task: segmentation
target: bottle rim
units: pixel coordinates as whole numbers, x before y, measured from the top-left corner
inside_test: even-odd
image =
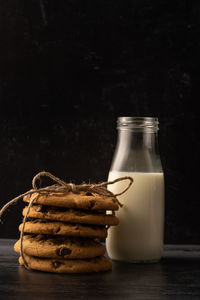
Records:
[[[144,131],[155,132],[159,130],[158,126],[159,122],[157,117],[151,117],[133,116],[124,116],[122,117],[118,117],[117,122],[117,129],[124,130]]]

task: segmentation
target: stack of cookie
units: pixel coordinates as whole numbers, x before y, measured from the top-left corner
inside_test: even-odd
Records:
[[[79,193],[67,192],[69,193],[51,192],[44,194],[40,194],[34,201],[30,209],[28,216],[31,220],[25,223],[24,231],[26,234],[23,238],[23,252],[25,260],[29,268],[42,271],[61,273],[71,273],[94,272],[110,270],[112,266],[111,262],[104,256],[105,252],[105,246],[99,241],[103,238],[107,237],[107,226],[118,225],[118,219],[114,214],[110,215],[106,214],[106,210],[113,211],[118,210],[118,202],[115,196],[106,196],[91,192],[80,191]],[[28,202],[35,197],[35,193],[30,196],[24,196],[23,201]],[[20,240],[18,240],[14,246],[15,251],[20,253]],[[19,262],[22,266],[24,263],[22,257],[20,257]],[[27,205],[23,210],[23,215],[25,215],[27,210]],[[22,223],[18,230],[22,230]]]

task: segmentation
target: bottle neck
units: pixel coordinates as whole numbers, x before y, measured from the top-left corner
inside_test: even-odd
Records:
[[[118,146],[123,148],[123,147],[127,149],[132,149],[136,150],[145,151],[145,150],[158,153],[157,133],[157,131],[155,132],[142,131],[126,130],[120,130],[119,128],[118,135]]]
[[[162,168],[159,155],[158,148],[157,135],[157,131],[151,132],[143,130],[137,131],[126,129],[128,130],[119,130],[117,144],[113,160],[111,167],[111,170],[118,171],[127,172],[125,171],[132,172],[162,172]]]

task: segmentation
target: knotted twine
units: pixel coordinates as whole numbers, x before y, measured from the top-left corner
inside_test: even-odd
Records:
[[[67,183],[59,178],[48,172],[42,171],[37,174],[33,177],[32,184],[32,188],[26,192],[17,196],[4,205],[0,211],[0,220],[1,222],[1,217],[5,210],[11,205],[15,203],[20,199],[27,195],[31,196],[34,193],[36,193],[32,199],[30,200],[28,205],[27,210],[23,219],[22,227],[20,235],[20,254],[22,258],[25,268],[29,269],[28,265],[24,257],[23,246],[24,227],[31,207],[34,201],[42,194],[46,195],[50,193],[65,193],[72,192],[78,195],[81,191],[88,192],[93,192],[103,196],[119,196],[126,192],[129,189],[133,182],[133,178],[128,176],[121,177],[116,179],[112,181],[108,181],[96,184],[86,184],[76,185],[72,183]],[[129,185],[120,193],[114,194],[105,188],[107,185],[115,183],[121,181],[126,180],[130,180]],[[57,184],[50,185],[42,188],[38,188],[36,183],[43,175],[51,179],[57,183]],[[117,198],[118,205],[121,207],[123,206]]]

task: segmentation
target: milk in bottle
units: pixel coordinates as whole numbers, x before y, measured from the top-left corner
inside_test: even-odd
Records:
[[[158,122],[157,118],[122,117],[118,119],[119,137],[111,169],[109,173],[108,180],[113,180],[120,177],[127,176],[133,177],[134,181],[128,191],[118,197],[119,201],[124,205],[115,213],[120,221],[119,225],[109,228],[106,242],[106,246],[108,254],[111,259],[132,262],[158,262],[162,255],[163,241],[164,215],[164,177],[158,152],[157,139]],[[119,193],[128,185],[126,180],[108,186],[108,189],[115,194]]]

